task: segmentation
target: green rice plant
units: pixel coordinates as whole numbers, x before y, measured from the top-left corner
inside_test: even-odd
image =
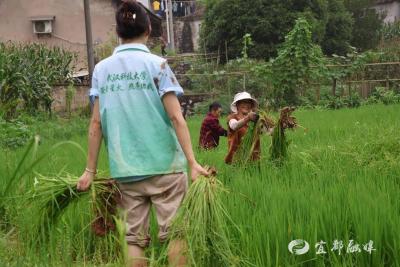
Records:
[[[297,125],[295,118],[290,115],[295,109],[287,107],[281,110],[280,116],[273,131],[271,144],[270,151],[270,156],[271,160],[279,165],[283,163],[283,162],[287,157],[287,150],[290,142],[286,139],[285,130],[288,129],[294,129]]]
[[[170,231],[171,233],[170,240],[184,240],[187,245],[186,257],[188,266],[245,266],[250,264],[239,257],[230,237],[228,225],[235,226],[223,203],[222,194],[228,191],[219,180],[214,176],[208,178],[201,176],[193,183],[189,189],[180,209],[173,222]]]
[[[358,109],[320,110],[296,110],[296,118],[311,130],[286,132],[290,145],[290,161],[279,167],[270,160],[261,161],[258,168],[241,168],[223,163],[227,148],[227,139],[221,139],[219,147],[212,151],[196,151],[197,161],[207,163],[212,162],[219,171],[218,178],[232,193],[221,195],[223,206],[235,224],[228,222],[226,227],[232,252],[258,266],[271,266],[343,267],[356,266],[375,267],[400,266],[400,204],[399,191],[400,181],[399,154],[400,104],[386,105],[382,104],[362,106]],[[66,137],[87,148],[87,135],[86,131],[87,121],[75,117],[58,125],[52,121],[35,121],[42,138],[37,155],[33,157],[34,146],[28,153],[5,197],[0,199],[0,205],[5,207],[10,225],[5,229],[0,229],[0,266],[74,266],[125,267],[120,252],[122,246],[126,246],[124,232],[111,233],[101,238],[95,236],[90,226],[92,221],[91,193],[80,195],[78,201],[70,204],[53,228],[47,245],[39,246],[31,240],[38,237],[31,226],[38,220],[38,207],[36,201],[25,201],[25,197],[32,197],[27,192],[32,189],[35,175],[28,168],[47,151],[51,151],[51,160],[47,157],[36,165],[33,169],[47,177],[54,177],[63,167],[70,173],[78,176],[83,169],[85,156],[78,154],[74,146],[68,145],[50,149]],[[0,151],[0,191],[4,190],[25,152],[25,148]],[[309,243],[310,249],[305,255],[295,255],[289,252],[288,243],[296,239],[303,239]],[[362,245],[370,240],[374,241],[374,251],[370,254],[361,247],[362,252],[353,254],[345,252],[350,239]],[[198,139],[202,118],[195,116],[187,120],[192,138]],[[147,257],[157,259],[162,247],[158,242],[152,242]],[[100,154],[98,168],[107,170],[107,153],[103,146]],[[326,254],[316,255],[315,244],[322,240],[326,242]],[[268,151],[271,140],[268,136],[261,135],[262,151]],[[337,251],[331,251],[335,239],[344,241],[340,256]],[[158,224],[153,220],[151,227],[152,238],[157,238]],[[72,133],[68,138],[64,133],[66,128]],[[121,218],[118,228],[125,227]],[[198,229],[205,228],[197,221]]]
[[[0,184],[0,229],[9,229],[11,226],[11,220],[8,209],[9,208],[10,196],[17,191],[16,185],[17,185],[22,181],[22,177],[30,171],[41,159],[34,161],[39,143],[39,137],[35,135],[35,138],[32,138],[31,141],[24,151],[22,156],[19,160],[15,168],[10,176],[3,176],[3,184]],[[25,167],[29,161],[31,161],[29,166]],[[32,154],[31,158],[28,156]]]
[[[27,201],[34,201],[39,208],[38,213],[39,220],[37,226],[38,231],[42,236],[39,238],[47,239],[50,233],[48,232],[56,223],[71,203],[81,200],[82,196],[90,194],[92,207],[91,213],[92,217],[92,229],[96,235],[103,236],[108,232],[115,229],[115,225],[113,217],[116,215],[116,206],[120,196],[119,191],[116,185],[112,180],[100,178],[93,181],[90,190],[86,192],[79,192],[76,187],[77,183],[76,177],[67,173],[53,177],[48,177],[38,174],[35,178],[35,186],[31,193],[32,197]]]
[[[126,231],[126,223],[125,225],[126,218],[125,218],[121,216],[114,216],[113,218],[115,223],[116,229],[116,233],[115,238],[116,236],[115,243],[118,251],[120,251],[120,254],[118,258],[121,266],[127,266],[128,260],[128,248],[125,235]]]
[[[246,133],[241,139],[239,147],[234,156],[233,162],[236,164],[240,165],[244,165],[248,163],[251,159],[251,157],[253,153],[255,144],[259,139],[258,123],[256,122],[251,122],[253,121],[249,122],[248,128]]]
[[[286,139],[285,132],[284,134],[284,130],[281,126],[279,122],[277,126],[274,130],[272,137],[272,141],[270,149],[270,155],[272,160],[276,162],[280,162],[287,157],[287,150],[289,143]]]
[[[57,263],[60,253],[65,254],[64,258],[68,261],[89,261],[98,264],[115,262],[122,265],[126,258],[125,232],[117,208],[120,197],[119,191],[114,181],[102,178],[95,179],[88,191],[81,192],[76,189],[77,180],[76,176],[61,171],[58,175],[41,175],[35,172],[35,181],[33,189],[29,191],[25,200],[25,206],[29,207],[34,211],[31,223],[26,225],[21,238],[26,238],[28,242],[27,246],[39,255],[46,251],[50,252],[49,261]]]
[[[65,145],[70,145],[75,147],[81,152],[85,155],[85,153],[80,145],[75,142],[71,141],[67,141],[59,142],[52,146],[50,148],[47,152],[37,157],[37,152],[40,141],[40,138],[37,134],[31,141],[26,148],[16,167],[12,172],[12,174],[10,177],[6,177],[5,182],[4,188],[0,188],[0,199],[4,197],[4,201],[11,193],[16,193],[17,189],[13,187],[26,176],[33,171],[35,167],[49,156],[53,152]]]
[[[240,145],[234,157],[234,162],[239,165],[245,165],[249,163],[254,159],[253,154],[255,150],[257,144],[260,140],[261,133],[268,130],[273,128],[275,124],[274,119],[264,110],[259,111],[257,120],[255,122],[251,121],[249,123],[248,129],[246,133],[243,137],[241,141]]]

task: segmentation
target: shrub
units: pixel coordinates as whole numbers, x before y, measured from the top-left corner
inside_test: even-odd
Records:
[[[393,91],[389,90],[390,91],[385,91],[382,95],[381,99],[382,103],[386,105],[398,103],[400,102],[400,95],[395,94]]]
[[[361,99],[358,93],[353,93],[343,98],[343,101],[346,106],[350,108],[356,108],[360,106],[361,104]]]
[[[27,124],[20,120],[14,120],[7,122],[0,118],[0,146],[4,148],[14,149],[21,146],[25,145],[28,140],[33,136]]]
[[[342,99],[338,96],[328,96],[326,100],[325,101],[321,101],[321,104],[324,105],[325,108],[332,109],[339,109],[344,107],[345,105],[345,104]]]
[[[386,105],[398,103],[400,102],[400,95],[396,93],[392,90],[388,90],[384,87],[376,87],[372,95],[372,96],[380,101],[384,104]]]

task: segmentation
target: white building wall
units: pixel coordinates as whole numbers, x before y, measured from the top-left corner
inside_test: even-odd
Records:
[[[150,8],[151,7],[150,4],[150,0],[138,0],[138,2],[142,3],[146,8]]]
[[[196,20],[192,22],[191,23],[192,35],[192,39],[195,51],[198,51],[200,46],[199,42],[200,36],[200,29],[202,21],[200,20]]]
[[[386,16],[384,20],[385,23],[392,23],[400,19],[400,2],[396,1],[393,2],[384,4],[375,5],[377,6],[373,7],[379,12],[382,14],[385,14]]]

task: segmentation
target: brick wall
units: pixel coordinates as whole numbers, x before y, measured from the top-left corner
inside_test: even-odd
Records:
[[[66,98],[67,86],[55,86],[54,88],[53,86],[53,91],[52,95],[54,100],[52,104],[52,110],[58,112],[63,112],[67,111]],[[88,94],[89,90],[89,86],[74,86],[75,90],[75,92],[71,105],[71,110],[75,110],[87,107],[89,103]]]

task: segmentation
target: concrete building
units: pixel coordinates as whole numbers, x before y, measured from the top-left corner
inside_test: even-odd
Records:
[[[174,36],[176,51],[179,53],[192,53],[199,50],[199,46],[200,28],[204,13],[204,9],[200,3],[195,0],[171,0],[170,2],[172,10],[174,26]],[[166,11],[168,0],[151,0],[150,5],[153,10],[153,12],[159,14],[163,19],[163,32],[165,41],[169,39],[166,23],[167,20]]]
[[[376,10],[385,16],[384,21],[386,23],[392,23],[399,20],[400,18],[400,1],[394,0],[376,0],[376,3],[374,7]]]
[[[203,12],[199,12],[191,14],[181,17],[176,17],[174,21],[175,43],[176,43],[177,51],[180,53],[191,53],[199,50],[200,34],[200,29],[203,18]]]
[[[29,1],[25,0],[0,0],[0,42],[14,41],[19,42],[30,42],[43,43],[49,46],[59,46],[78,53],[78,61],[76,67],[77,71],[87,68],[85,25],[83,0],[33,0]],[[111,0],[90,0],[91,15],[93,39],[94,45],[98,45],[108,41],[112,38],[116,38],[115,29],[115,11]],[[151,16],[153,32],[156,36],[161,34],[161,19],[151,12]],[[145,7],[149,7],[149,1],[145,0],[139,0]]]

